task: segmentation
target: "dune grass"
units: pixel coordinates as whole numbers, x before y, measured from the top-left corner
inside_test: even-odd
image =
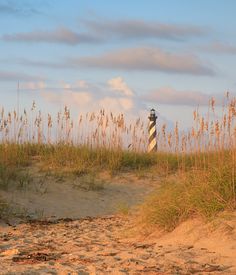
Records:
[[[226,210],[232,211],[236,209],[235,192],[235,187],[234,183],[236,179],[231,173],[232,168],[228,163],[221,167],[212,167],[206,171],[202,170],[191,170],[182,174],[176,175],[170,179],[166,179],[162,182],[162,186],[155,191],[145,202],[140,209],[141,216],[144,223],[156,225],[168,231],[172,230],[183,221],[193,217],[201,217],[208,220],[214,218],[220,212]]]
[[[155,167],[159,169],[159,171],[164,170],[176,171],[178,168],[177,156],[169,153],[158,153],[150,154],[143,152],[139,152],[102,148],[90,148],[86,146],[76,146],[65,144],[57,144],[53,145],[43,144],[30,144],[32,143],[16,144],[9,143],[7,144],[0,144],[0,178],[4,179],[11,175],[14,179],[14,170],[29,166],[36,161],[40,166],[42,170],[64,170],[73,173],[81,174],[98,169],[110,171],[112,173],[120,171],[133,171],[152,168]]]
[[[220,159],[218,152],[208,152],[207,156],[203,153],[198,153],[185,156],[184,160],[180,161],[181,155],[172,153],[162,152],[150,154],[150,153],[126,151],[122,150],[111,150],[104,148],[100,148],[92,149],[85,146],[76,146],[64,144],[53,145],[43,144],[9,144],[1,145],[0,172],[0,188],[5,189],[13,182],[17,182],[19,187],[24,185],[29,179],[25,171],[36,164],[43,172],[50,172],[61,175],[68,174],[75,175],[86,179],[91,177],[95,179],[97,172],[108,171],[112,173],[127,172],[131,172],[135,173],[143,171],[146,177],[151,177],[155,175],[161,176],[162,180],[161,187],[156,190],[145,202],[140,209],[140,215],[144,223],[156,225],[169,231],[173,229],[183,221],[194,216],[198,216],[210,219],[222,211],[235,209],[235,186],[236,176],[234,172],[235,164],[232,160],[232,152],[225,150],[220,153]],[[84,188],[90,190],[97,190],[103,188],[103,183],[98,183],[91,179],[87,185],[85,180]],[[204,161],[206,157],[210,160],[207,167]],[[1,211],[6,210],[6,205],[2,203]]]
[[[19,115],[14,111],[6,114],[3,107],[0,113],[0,188],[6,188],[13,182],[18,182],[20,187],[30,180],[26,171],[36,166],[42,171],[58,174],[71,174],[80,177],[93,176],[102,171],[108,171],[112,174],[122,172],[131,172],[150,177],[157,175],[163,178],[162,186],[148,198],[141,209],[140,214],[144,222],[157,225],[167,230],[173,229],[181,222],[193,216],[211,218],[221,211],[228,209],[235,209],[236,151],[236,98],[230,98],[227,93],[221,114],[215,114],[215,100],[211,99],[206,117],[202,116],[197,109],[193,112],[193,127],[185,132],[179,130],[179,125],[177,121],[174,128],[168,132],[165,124],[157,126],[157,141],[158,151],[154,153],[146,153],[148,139],[147,135],[148,129],[147,124],[138,119],[132,123],[126,122],[123,114],[115,115],[102,110],[97,114],[93,113],[79,116],[78,122],[73,120],[67,107],[62,111],[58,112],[56,120],[49,113],[45,118],[40,111],[36,112],[35,102],[28,113],[25,109],[23,115]],[[90,179],[90,189],[97,188],[96,184]]]

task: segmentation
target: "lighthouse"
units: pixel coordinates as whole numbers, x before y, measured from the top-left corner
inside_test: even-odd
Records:
[[[149,122],[149,137],[148,152],[155,152],[157,151],[157,147],[156,130],[156,121],[157,117],[154,109],[151,109],[150,111]]]

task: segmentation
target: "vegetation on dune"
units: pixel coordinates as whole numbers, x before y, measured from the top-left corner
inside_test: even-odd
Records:
[[[234,182],[236,179],[231,177],[231,167],[227,165],[220,167],[212,167],[206,171],[199,171],[192,170],[171,179],[164,179],[161,187],[150,196],[141,207],[141,216],[144,223],[151,224],[155,224],[168,231],[172,230],[182,222],[189,218],[196,217],[201,217],[209,219],[213,218],[220,212],[224,210],[231,210],[235,209],[235,197]]]
[[[112,173],[122,171],[144,172],[145,176],[161,175],[163,179],[162,186],[150,196],[141,208],[141,216],[145,222],[155,224],[167,230],[171,230],[182,221],[193,216],[199,216],[211,218],[221,211],[235,208],[236,128],[234,119],[236,115],[236,99],[231,99],[227,93],[221,116],[215,114],[215,100],[211,99],[207,116],[201,116],[197,109],[193,113],[194,126],[187,132],[179,131],[178,122],[172,131],[167,131],[166,125],[158,125],[157,133],[158,153],[146,153],[147,143],[147,125],[139,119],[130,124],[125,121],[123,113],[117,116],[102,110],[97,114],[93,113],[82,116],[76,122],[71,118],[69,109],[65,107],[64,111],[57,114],[55,121],[49,113],[45,120],[41,113],[36,111],[35,102],[30,112],[19,115],[14,111],[6,114],[2,108],[0,123],[0,187],[5,188],[14,181],[21,183],[28,180],[27,176],[22,172],[22,168],[37,165],[42,171],[51,172],[69,173],[77,176],[93,175],[102,170],[110,171]],[[90,179],[90,189],[99,188]]]

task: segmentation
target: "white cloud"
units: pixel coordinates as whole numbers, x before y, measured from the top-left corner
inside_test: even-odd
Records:
[[[76,70],[84,67],[85,68],[109,70],[144,71],[148,71],[161,72],[171,74],[185,74],[205,76],[215,76],[217,73],[217,68],[212,65],[211,63],[196,55],[185,52],[169,51],[163,50],[162,48],[156,47],[141,46],[139,47],[127,48],[119,49],[104,53],[93,55],[78,56],[70,57],[57,61],[49,61],[21,59],[15,59],[14,61],[8,60],[6,61],[23,65],[37,67],[44,67],[46,68],[63,70],[67,69]]]
[[[84,80],[78,80],[73,83],[63,82],[65,81],[61,81],[57,84],[59,84],[59,88],[61,89],[70,90],[76,90],[80,91],[82,89],[87,90],[88,87],[89,89],[89,84]]]
[[[41,81],[46,78],[43,78],[45,77],[31,75],[23,72],[4,71],[2,71],[0,70],[0,81],[11,82],[21,81],[25,82],[30,81]]]
[[[195,75],[206,75],[211,76],[215,75],[214,69],[209,66],[199,58],[195,55],[184,53],[181,54],[177,53],[173,53],[165,51],[157,47],[139,47],[137,48],[127,48],[106,53],[101,55],[95,56],[88,56],[70,59],[68,59],[65,65],[73,67],[79,67],[83,66],[86,67],[95,68],[125,70],[153,71],[160,71],[168,73],[190,74]]]
[[[236,53],[236,45],[234,44],[225,43],[219,42],[214,42],[212,43],[207,45],[201,46],[199,48],[206,51],[211,53],[224,54],[230,54],[235,55]]]
[[[60,44],[75,45],[83,43],[96,43],[100,42],[100,38],[97,38],[95,35],[86,33],[78,33],[74,31],[67,28],[62,27],[54,30],[47,31],[43,30],[40,30],[29,32],[10,34],[3,35],[1,38],[2,40],[10,42],[14,42],[35,43],[55,43]]]
[[[106,43],[111,41],[137,39],[163,39],[179,41],[194,37],[201,37],[205,35],[209,32],[209,29],[191,25],[181,24],[169,24],[156,21],[136,20],[107,20],[83,20],[80,24],[80,31],[75,30],[65,27],[60,27],[50,30],[36,30],[28,32],[19,32],[11,34],[6,34],[2,36],[3,40],[11,42],[38,43],[52,43],[74,45],[85,43],[90,44],[95,44],[103,42]],[[20,9],[13,8],[12,5],[0,5],[0,14],[18,12]]]
[[[35,81],[31,81],[27,82],[24,82],[20,83],[20,89],[25,90],[41,90],[46,88],[46,83],[44,81],[40,81],[34,82]]]
[[[86,81],[82,80],[80,80],[76,82],[76,86],[78,86],[80,88],[88,88],[88,83],[87,85]]]
[[[54,89],[46,88],[41,94],[48,102],[53,103],[59,105],[66,105],[73,108],[78,107],[80,112],[96,111],[100,109],[105,109],[112,112],[117,113],[123,112],[129,114],[133,113],[137,116],[140,111],[144,109],[144,106],[135,95],[132,90],[128,85],[123,79],[122,77],[117,77],[111,79],[107,81],[107,86],[99,86],[93,85],[83,80],[79,80],[74,83],[59,82],[60,88]]]
[[[182,128],[189,126],[192,122],[192,114],[193,108],[199,105],[203,108],[207,108],[207,105],[212,95],[196,91],[192,91],[188,90],[180,91],[170,87],[164,87],[157,89],[142,97],[137,96],[128,85],[123,78],[119,76],[106,81],[107,85],[97,85],[79,80],[73,83],[69,83],[61,82],[61,89],[51,90],[47,88],[41,93],[45,100],[60,107],[66,106],[80,114],[84,114],[88,112],[97,112],[102,109],[103,109],[114,114],[123,113],[128,120],[136,119],[140,117],[147,122],[148,118],[149,109],[153,108],[157,109],[158,117],[158,126],[165,122],[170,128],[174,125],[173,121],[179,120]],[[223,96],[215,96],[216,100],[216,103],[221,104]],[[183,114],[183,104],[186,110]]]
[[[83,91],[77,92],[70,90],[67,89],[65,90],[62,89],[61,91],[55,91],[57,92],[50,90],[44,91],[41,93],[44,98],[45,99],[50,102],[52,103],[59,104],[57,103],[61,104],[75,107],[75,106],[84,107],[88,106],[93,100],[93,97],[91,93],[89,92]]]
[[[120,103],[124,110],[129,110],[133,108],[134,106],[134,101],[132,99],[128,98],[119,98]]]
[[[68,103],[66,104],[71,105],[72,102],[74,105],[82,107],[87,105],[91,103],[93,99],[92,94],[88,92],[79,92],[67,91],[67,93],[64,93],[62,99],[62,101]]]
[[[132,96],[134,95],[133,91],[129,88],[127,84],[122,78],[123,77],[115,77],[117,78],[113,78],[108,81],[108,85],[110,86],[111,90],[116,91],[126,96]]]
[[[85,25],[94,33],[98,33],[106,37],[120,39],[145,39],[149,38],[156,39],[181,40],[192,37],[200,37],[205,35],[209,32],[209,28],[205,28],[191,25],[181,24],[177,24],[163,23],[156,21],[148,21],[140,19],[136,19],[124,20],[126,19],[118,20],[103,20],[85,20]]]
[[[137,109],[137,106],[135,106],[135,103],[132,98],[127,98],[123,97],[119,98],[111,97],[104,97],[98,101],[98,104],[100,107],[110,111],[121,112],[128,112],[134,110],[132,109]]]
[[[159,104],[177,105],[194,106],[194,107],[199,105],[202,106],[207,106],[209,103],[209,101],[213,96],[216,100],[216,104],[220,105],[223,101],[223,95],[219,96],[216,95],[203,93],[199,91],[186,90],[182,91],[178,91],[171,87],[162,87],[160,88],[155,90],[151,92],[145,96],[144,97],[145,100],[151,102],[155,102]]]

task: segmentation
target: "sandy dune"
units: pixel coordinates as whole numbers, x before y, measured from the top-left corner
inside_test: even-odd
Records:
[[[144,198],[154,187],[149,181],[130,177],[113,178],[112,182],[108,180],[103,189],[89,190],[77,182],[44,182],[38,181],[24,189],[1,190],[1,195],[10,202],[16,203],[30,212],[31,221],[18,223],[9,218],[8,223],[0,221],[0,274],[8,275],[17,274],[78,274],[82,275],[91,274],[151,274],[236,274],[236,263],[234,255],[236,250],[236,215],[220,218],[212,223],[206,224],[196,219],[185,222],[172,232],[168,234],[152,229],[152,234],[147,234],[146,230],[138,226],[135,216],[124,216],[116,214],[119,204],[133,206],[141,202]],[[42,212],[41,220],[36,220]]]
[[[223,242],[224,249],[221,251],[209,248],[212,241],[216,241],[216,235],[212,238],[208,235],[208,242],[202,243],[191,240],[191,236],[190,232],[193,228],[193,223],[188,229],[188,235],[183,243],[183,236],[184,232],[183,228],[178,228],[180,238],[178,242],[177,231],[166,235],[158,236],[158,234],[150,236],[144,238],[142,234],[130,237],[127,233],[132,229],[133,223],[125,217],[117,216],[110,216],[101,218],[90,218],[78,220],[65,220],[50,222],[35,222],[24,224],[20,224],[14,227],[10,226],[0,226],[0,255],[1,269],[0,274],[84,274],[188,274],[236,274],[236,266],[234,261],[233,254],[224,254],[226,247],[233,252],[232,246],[235,246],[235,239],[231,239],[231,243],[229,247],[229,235],[226,241]],[[222,233],[221,235],[226,237],[226,235]],[[218,242],[223,241],[218,238]]]
[[[156,184],[150,184],[150,180],[146,180],[138,179],[132,175],[127,174],[123,176],[112,177],[108,174],[102,175],[100,179],[95,179],[88,177],[70,178],[66,178],[62,181],[51,177],[45,179],[43,174],[33,172],[33,176],[34,180],[24,187],[20,187],[14,184],[5,190],[0,190],[0,197],[19,210],[25,210],[26,214],[33,218],[71,218],[75,219],[87,217],[87,216],[94,217],[113,214],[123,208],[129,208],[142,202],[147,194],[151,192]]]

